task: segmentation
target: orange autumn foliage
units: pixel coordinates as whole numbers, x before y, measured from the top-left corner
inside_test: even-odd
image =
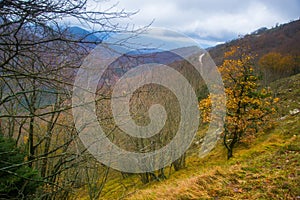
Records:
[[[223,142],[228,151],[228,158],[232,157],[232,152],[234,147],[239,141],[243,140],[247,142],[249,138],[254,137],[257,132],[262,125],[266,125],[269,120],[271,115],[276,112],[274,105],[278,100],[277,98],[273,98],[270,90],[265,88],[259,88],[258,79],[252,64],[253,57],[244,53],[242,48],[238,47],[233,47],[229,52],[225,53],[225,60],[219,69],[223,79],[227,101],[226,104],[226,117],[223,119],[225,124],[223,136]],[[208,122],[219,116],[211,116],[211,99],[218,99],[218,97],[212,97],[211,95],[199,102],[199,108],[201,112],[201,117],[203,122]]]

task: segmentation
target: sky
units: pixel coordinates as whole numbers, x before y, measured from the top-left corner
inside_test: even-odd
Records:
[[[238,0],[151,0],[88,0],[88,7],[91,9],[103,10],[117,4],[113,9],[117,11],[124,9],[125,11],[132,12],[138,11],[138,13],[128,19],[124,19],[119,22],[122,24],[133,24],[136,26],[145,26],[152,22],[152,27],[161,27],[171,29],[187,35],[198,41],[205,46],[212,46],[234,39],[263,27],[271,28],[279,24],[287,23],[300,18],[300,0],[247,0],[249,1]]]

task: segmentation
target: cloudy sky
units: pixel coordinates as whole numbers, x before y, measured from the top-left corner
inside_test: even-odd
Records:
[[[181,32],[195,39],[208,46],[216,44],[218,42],[224,42],[238,37],[238,36],[253,32],[261,27],[266,27],[270,28],[278,24],[286,23],[292,20],[300,19],[300,0],[251,0],[247,1],[237,0],[153,0],[96,0],[97,6],[90,0],[89,5],[91,9],[105,9],[118,2],[118,4],[115,9],[118,10],[124,9],[129,12],[136,11],[140,11],[129,19],[120,22],[134,24],[138,26],[145,26],[154,20],[152,26],[157,27],[162,27]]]

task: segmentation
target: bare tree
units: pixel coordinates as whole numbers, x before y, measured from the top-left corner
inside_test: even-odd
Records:
[[[72,85],[76,72],[84,58],[94,46],[102,42],[101,38],[97,40],[90,40],[89,35],[103,35],[120,32],[137,32],[127,26],[121,27],[115,19],[126,18],[134,14],[123,11],[115,12],[113,8],[102,11],[88,11],[86,0],[64,0],[60,1],[44,0],[1,0],[0,5],[0,133],[7,137],[17,138],[16,146],[24,146],[27,153],[26,160],[18,165],[27,165],[32,168],[39,169],[43,184],[37,195],[45,199],[51,199],[66,198],[72,193],[74,185],[79,184],[77,178],[84,185],[93,181],[89,171],[86,176],[81,173],[78,167],[86,164],[89,156],[78,138],[78,134],[74,127],[70,109],[71,105]],[[74,35],[68,26],[63,24],[62,20],[68,18],[91,30],[91,34],[79,35]],[[106,178],[103,178],[103,184],[97,185],[99,191],[92,196],[99,196]],[[93,173],[103,169],[96,167]],[[93,165],[94,161],[89,161],[88,165]],[[107,177],[107,172],[102,175]]]

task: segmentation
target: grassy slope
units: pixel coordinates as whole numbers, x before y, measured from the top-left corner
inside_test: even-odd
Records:
[[[262,133],[249,147],[240,147],[236,149],[235,156],[232,160],[228,161],[219,156],[221,152],[219,147],[207,157],[202,160],[193,162],[194,165],[199,167],[193,167],[193,173],[188,177],[180,178],[180,173],[185,174],[182,176],[187,176],[188,171],[177,172],[176,176],[172,176],[166,181],[154,184],[145,189],[138,191],[127,199],[213,199],[217,198],[222,199],[293,199],[300,195],[300,180],[299,176],[300,170],[300,148],[299,135],[300,129],[299,116],[295,116],[287,118],[283,121],[278,123],[278,127],[266,133]]]
[[[220,145],[206,157],[202,159],[193,156],[188,159],[188,168],[172,174],[169,179],[158,183],[153,183],[137,190],[132,195],[127,197],[127,199],[300,199],[300,114],[292,116],[287,115],[289,110],[300,107],[300,74],[295,76],[275,82],[272,86],[277,92],[278,97],[282,98],[279,110],[281,114],[286,116],[275,121],[274,128],[262,131],[256,139],[249,145],[241,145],[235,149],[235,157],[229,161],[226,161],[226,156],[224,152],[224,148]]]

